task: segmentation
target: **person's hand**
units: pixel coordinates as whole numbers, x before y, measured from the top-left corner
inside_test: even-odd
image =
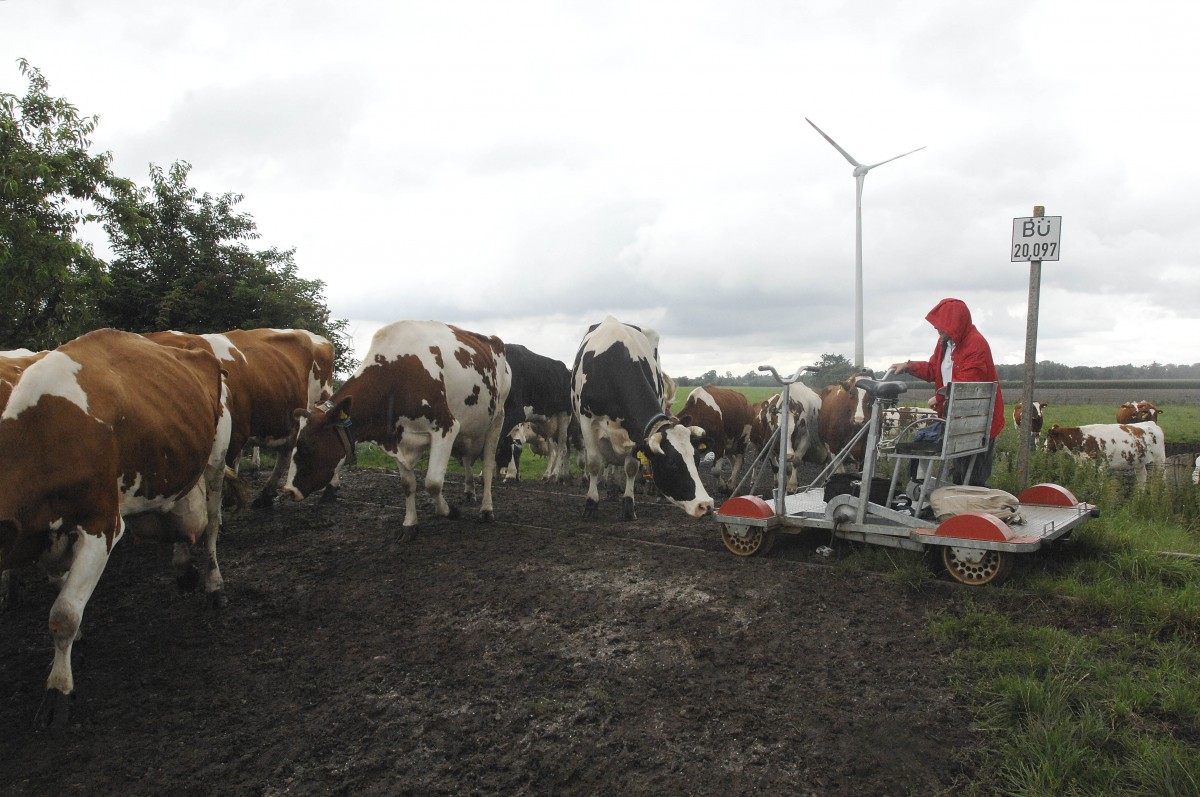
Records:
[[[891,370],[896,374],[900,374],[908,372],[908,365],[907,361],[905,362],[896,363],[891,366]]]
[[[930,409],[937,409],[938,397],[935,393],[935,395],[930,397],[927,401],[927,404]]]

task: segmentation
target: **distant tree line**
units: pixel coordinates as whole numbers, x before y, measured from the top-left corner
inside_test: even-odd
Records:
[[[1143,380],[1200,379],[1200,363],[1184,365],[1154,363],[1138,366],[1130,364],[1111,366],[1069,366],[1047,360],[1038,363],[1035,371],[1038,381],[1131,380]],[[753,370],[737,377],[729,371],[719,376],[714,369],[696,377],[671,375],[679,386],[717,385],[721,386],[772,387],[778,384],[771,374]],[[823,354],[820,360],[814,364],[815,371],[800,380],[808,385],[817,388],[847,379],[857,372],[852,363],[843,355]],[[997,370],[1002,382],[1020,382],[1024,380],[1025,364],[1007,365],[998,363]],[[905,381],[920,381],[905,373],[898,378]],[[780,375],[790,377],[790,373]]]
[[[323,294],[324,282],[299,277],[294,249],[254,249],[250,243],[260,236],[253,218],[237,209],[243,195],[201,193],[187,183],[191,165],[181,159],[166,169],[150,164],[150,185],[143,188],[111,171],[111,153],[91,154],[91,137],[99,118],[82,116],[68,101],[48,95],[49,82],[23,58],[16,63],[29,85],[24,97],[0,92],[0,349],[25,348],[36,350],[52,348],[94,328],[111,327],[136,332],[170,329],[184,332],[203,333],[255,327],[302,328],[325,336],[336,346],[338,371],[352,369],[346,319],[331,319]],[[101,224],[115,257],[106,263],[80,235],[82,225]]]

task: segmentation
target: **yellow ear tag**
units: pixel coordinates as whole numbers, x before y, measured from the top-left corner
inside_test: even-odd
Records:
[[[648,466],[649,464],[648,459],[645,454],[645,453],[639,450],[636,455],[637,458],[641,464]]]

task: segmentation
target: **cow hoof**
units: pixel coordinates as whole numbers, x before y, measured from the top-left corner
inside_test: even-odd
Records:
[[[337,501],[338,497],[338,488],[330,486],[323,491],[320,503],[328,503]]]
[[[265,492],[261,494],[252,502],[251,507],[259,509],[268,509],[274,507],[274,496]]]
[[[419,530],[417,525],[411,526],[404,526],[395,533],[395,541],[399,543],[407,543],[411,542],[417,538]]]
[[[622,517],[624,521],[632,521],[637,519],[634,501],[632,498],[623,498]]]
[[[55,733],[59,733],[65,730],[69,720],[71,695],[65,694],[56,689],[48,688],[44,693],[43,698],[35,715],[34,723],[36,729],[48,729]]]
[[[486,510],[480,512],[480,522],[485,523],[490,523],[495,521],[494,514],[492,510]]]
[[[196,591],[200,583],[200,575],[198,569],[193,565],[189,565],[181,574],[177,576],[176,582],[179,593],[191,593]]]
[[[598,503],[590,498],[588,498],[585,505],[584,517],[588,519],[595,518],[598,513]]]
[[[228,599],[223,590],[218,590],[207,593],[206,599],[209,608],[219,611],[225,608],[228,603]]]

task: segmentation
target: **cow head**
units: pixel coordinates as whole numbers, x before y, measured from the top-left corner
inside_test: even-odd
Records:
[[[857,427],[866,423],[869,418],[874,401],[874,395],[866,390],[857,386],[858,375],[838,384],[853,397],[853,411],[850,418],[851,423]]]
[[[350,416],[351,398],[347,397],[336,403],[327,401],[308,409],[295,409],[293,432],[295,448],[286,483],[282,491],[300,502],[305,496],[330,484],[339,466],[344,462],[355,464],[355,447]]]
[[[1137,402],[1137,411],[1134,422],[1136,423],[1145,422],[1156,422],[1158,415],[1163,412],[1150,402],[1145,400]]]
[[[644,442],[636,447],[635,452],[643,454],[649,464],[655,485],[662,494],[693,517],[704,517],[713,511],[714,502],[701,483],[697,463],[712,443],[702,428],[685,426],[676,419],[660,418],[649,425]]]
[[[1044,417],[1043,412],[1044,408],[1049,406],[1046,402],[1031,402],[1032,413],[1030,419],[1031,429],[1034,435],[1039,435],[1042,429]],[[1015,425],[1019,431],[1023,418],[1024,406],[1023,402],[1017,402],[1014,407],[1013,412],[1013,419]]]
[[[1049,451],[1053,452],[1067,448],[1068,433],[1067,430],[1057,424],[1052,424],[1046,435],[1046,446]]]

